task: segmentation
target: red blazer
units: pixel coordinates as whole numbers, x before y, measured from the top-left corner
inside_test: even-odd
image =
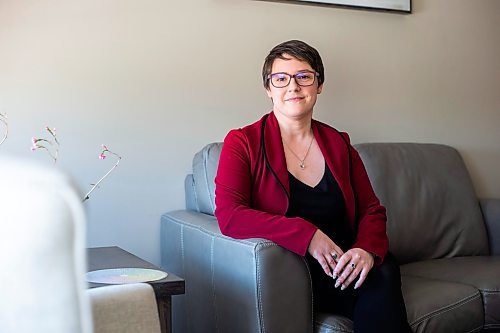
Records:
[[[279,126],[276,118],[272,112],[253,124],[237,130],[230,131],[224,140],[215,181],[216,185],[215,194],[216,209],[215,213],[222,233],[233,238],[263,238],[268,239],[302,256],[306,254],[311,238],[317,229],[315,225],[299,217],[290,218],[285,216],[289,202],[289,179]],[[354,246],[375,254],[376,263],[381,263],[388,249],[388,239],[386,233],[386,217],[385,210],[375,195],[363,164],[357,152],[350,144],[347,133],[341,134],[326,124],[313,120],[312,125],[313,133],[327,164],[339,185],[344,197],[349,223],[357,233]],[[352,184],[349,173],[349,158],[348,149],[351,149],[352,167]],[[357,221],[355,221],[355,199],[353,188],[357,196]],[[262,147],[261,140],[264,141],[267,164]]]

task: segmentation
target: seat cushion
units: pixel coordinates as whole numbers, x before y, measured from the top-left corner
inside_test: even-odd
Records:
[[[433,279],[402,275],[402,285],[403,295],[406,304],[409,324],[415,333],[447,332],[479,332],[483,325],[483,319],[484,317],[481,296],[478,290],[472,286],[465,284],[437,280]]]
[[[314,333],[353,333],[353,324],[351,320],[347,318],[342,316],[324,313],[317,313],[314,318]]]
[[[402,276],[402,289],[407,309],[408,319],[411,327],[415,333],[452,332],[479,332],[483,326],[484,317],[481,296],[478,290],[472,286],[465,284],[411,276]],[[352,321],[346,317],[324,313],[317,313],[314,319],[314,333],[353,333],[353,326]]]
[[[482,297],[482,301],[484,306],[484,323],[486,329],[500,329],[500,256],[480,256],[476,257],[462,257],[432,260],[414,263],[400,266],[402,274],[407,275],[466,284],[473,286],[478,289]]]
[[[469,174],[459,153],[452,147],[436,144],[398,143],[368,143],[356,145],[375,191],[381,202],[387,209],[387,231],[390,242],[390,250],[396,257],[400,264],[430,259],[461,256],[488,255],[488,240],[479,204]]]

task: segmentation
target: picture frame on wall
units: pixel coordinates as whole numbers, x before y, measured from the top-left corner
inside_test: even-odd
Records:
[[[332,5],[354,7],[358,7],[362,8],[384,10],[396,11],[406,13],[411,13],[411,0],[294,0],[288,1],[284,0],[280,0],[280,2],[305,2],[328,5]]]

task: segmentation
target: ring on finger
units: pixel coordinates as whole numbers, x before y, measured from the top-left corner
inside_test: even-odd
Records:
[[[352,263],[350,264],[352,265],[350,265],[352,269],[355,269],[356,268],[356,264]]]
[[[338,256],[337,253],[333,252],[332,251],[331,255],[334,261],[337,261]]]

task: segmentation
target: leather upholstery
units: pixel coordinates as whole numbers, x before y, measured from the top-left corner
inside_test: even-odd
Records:
[[[443,145],[431,144],[397,143],[371,143],[357,145],[356,147],[365,165],[374,189],[382,203],[387,209],[388,222],[387,231],[390,241],[390,250],[401,264],[426,259],[472,255],[488,255],[488,242],[479,204],[463,161],[455,149]]]
[[[500,256],[488,256],[489,240],[495,242],[490,246],[495,255],[500,247],[500,200],[478,201],[464,163],[456,150],[448,146],[429,144],[395,143],[356,145],[375,190],[388,212],[388,231],[391,249],[401,263],[403,294],[406,302],[409,322],[415,332],[477,332],[483,329],[500,330],[499,305]],[[324,313],[313,314],[312,307],[313,298],[307,265],[302,258],[264,239],[237,240],[221,235],[214,215],[214,180],[222,143],[206,145],[193,159],[193,174],[186,177],[186,209],[163,214],[161,223],[162,267],[186,278],[186,295],[173,298],[174,326],[178,332],[312,332],[319,333],[352,332],[352,322],[347,318]]]
[[[196,199],[199,211],[206,214],[214,215],[215,205],[215,185],[214,181],[217,171],[219,158],[222,147],[222,143],[214,143],[207,146],[195,155],[193,161],[193,174]]]
[[[484,317],[481,296],[478,290],[472,286],[464,284],[432,279],[409,276],[404,276],[402,280],[402,288],[407,310],[408,318],[410,325],[415,333],[432,332],[477,332],[482,329]]]
[[[401,267],[402,274],[406,275],[415,276],[443,281],[449,281],[472,286],[479,291],[481,296],[484,307],[484,323],[485,327],[493,329],[500,329],[500,256],[477,256],[473,257],[461,257],[432,260],[417,262],[405,265]]]
[[[484,218],[486,225],[489,240],[490,248],[490,255],[500,255],[500,199],[480,199],[481,208]]]
[[[317,313],[314,318],[314,323],[315,333],[335,333],[339,332],[348,333],[353,333],[353,326],[352,321],[345,317],[338,315],[334,315],[326,313]]]
[[[162,245],[162,265],[186,280],[185,298],[179,305],[174,298],[174,324],[178,332],[282,332],[299,333],[312,332],[312,298],[309,279],[304,277],[309,276],[307,266],[303,258],[283,249],[272,242],[262,239],[236,240],[225,236],[220,233],[215,217],[201,213],[181,210],[162,215],[161,238],[170,240]],[[185,310],[178,315],[175,311],[183,306]],[[301,278],[290,279],[294,274]]]
[[[197,205],[195,192],[194,179],[192,174],[188,174],[185,179],[185,189],[186,193],[185,198],[186,209],[188,210],[199,211],[198,209],[198,205]]]

